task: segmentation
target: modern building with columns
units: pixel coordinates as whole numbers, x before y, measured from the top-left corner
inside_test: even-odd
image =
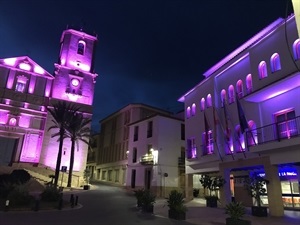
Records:
[[[184,103],[185,109],[186,143],[186,198],[192,198],[193,187],[200,187],[199,178],[200,174],[222,175],[227,181],[224,187],[220,190],[220,198],[222,206],[231,201],[232,197],[237,201],[242,201],[246,206],[250,206],[254,203],[244,186],[244,179],[250,176],[262,176],[270,181],[267,187],[267,192],[263,199],[263,204],[269,208],[270,216],[282,216],[285,209],[300,210],[299,186],[300,176],[300,103],[298,97],[300,93],[300,41],[295,16],[292,15],[285,19],[280,18],[273,22],[213,66],[204,73],[204,79],[181,97],[179,101]]]
[[[67,29],[63,31],[60,41],[60,49],[58,62],[54,64],[54,73],[49,73],[28,56],[15,57],[0,59],[0,141],[1,145],[0,156],[0,166],[25,167],[41,173],[49,174],[53,174],[53,170],[56,166],[59,143],[56,138],[51,137],[56,131],[54,130],[48,131],[49,127],[53,125],[53,119],[50,113],[47,112],[47,107],[51,107],[56,102],[61,101],[74,103],[80,108],[83,115],[88,118],[92,118],[92,108],[95,82],[97,75],[94,71],[94,59],[97,40],[97,37],[74,29]],[[85,143],[79,141],[78,148],[75,153],[74,168],[74,172],[73,185],[78,186],[83,172],[86,166],[86,162],[88,147]],[[61,165],[69,168],[71,142],[69,139],[65,139],[63,147],[63,153]]]

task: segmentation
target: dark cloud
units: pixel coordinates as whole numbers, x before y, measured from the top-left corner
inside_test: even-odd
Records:
[[[53,69],[53,63],[57,61],[59,50],[59,41],[61,33],[68,25],[78,27],[83,26],[85,31],[89,33],[97,32],[99,40],[96,58],[96,71],[99,75],[97,81],[94,102],[94,118],[93,128],[98,129],[98,121],[129,103],[139,102],[174,111],[182,110],[182,104],[177,102],[178,98],[203,79],[202,74],[221,59],[279,17],[286,17],[286,6],[288,6],[288,14],[292,12],[290,0],[154,0],[59,0],[0,0],[0,58],[27,55],[51,73]]]

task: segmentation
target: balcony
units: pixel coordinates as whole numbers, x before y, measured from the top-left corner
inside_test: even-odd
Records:
[[[146,154],[142,156],[140,160],[140,163],[143,165],[153,165],[154,163],[154,156],[151,154]]]
[[[261,151],[270,149],[274,148],[274,143],[278,147],[285,147],[299,143],[294,141],[286,142],[291,139],[299,138],[300,134],[300,117],[295,117],[295,118],[283,121],[254,129],[247,131],[245,136],[247,140],[247,144],[252,152]],[[280,144],[279,142],[285,142]]]

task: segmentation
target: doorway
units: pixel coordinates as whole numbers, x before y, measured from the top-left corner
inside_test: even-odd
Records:
[[[19,139],[10,138],[4,137],[0,137],[0,143],[1,147],[0,152],[0,165],[4,166],[8,166],[12,164],[14,156],[16,152],[16,147],[17,149]]]

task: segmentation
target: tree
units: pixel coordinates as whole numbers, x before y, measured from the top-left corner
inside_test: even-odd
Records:
[[[91,119],[86,118],[85,119],[81,113],[75,113],[71,118],[67,127],[66,128],[66,133],[65,137],[71,139],[71,145],[70,164],[69,169],[68,182],[67,186],[71,188],[74,161],[75,151],[75,145],[77,144],[78,147],[78,142],[81,141],[87,144],[88,145],[89,144],[90,132],[89,124],[91,123]]]
[[[51,107],[47,107],[47,109],[50,113],[52,115],[53,119],[52,118],[53,125],[48,128],[48,131],[54,129],[59,131],[51,135],[52,139],[54,137],[58,137],[59,146],[55,171],[54,183],[54,187],[57,187],[60,169],[62,153],[63,145],[63,141],[65,137],[66,133],[66,127],[68,126],[69,122],[72,118],[72,116],[76,114],[79,110],[79,109],[75,104],[62,101],[63,102],[59,102],[52,104],[53,108]]]

